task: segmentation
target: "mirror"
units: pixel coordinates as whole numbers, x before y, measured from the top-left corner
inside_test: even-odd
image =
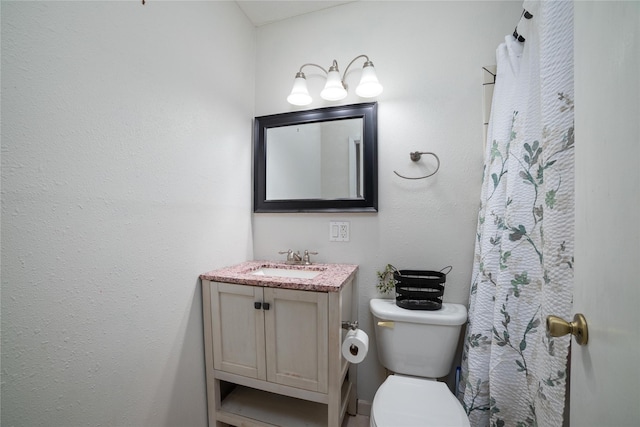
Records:
[[[377,103],[364,103],[256,117],[254,124],[254,212],[377,212]]]

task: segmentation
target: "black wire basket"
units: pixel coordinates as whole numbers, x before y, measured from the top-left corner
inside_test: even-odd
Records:
[[[420,270],[398,270],[394,272],[394,276],[396,293],[396,305],[403,308],[413,310],[438,310],[442,308],[444,290],[446,279],[446,275],[452,270],[452,266],[447,266],[440,271]],[[445,274],[442,270],[449,269]]]

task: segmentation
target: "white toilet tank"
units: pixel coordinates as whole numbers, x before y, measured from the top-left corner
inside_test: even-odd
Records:
[[[428,378],[440,378],[449,374],[459,339],[461,326],[466,322],[467,316],[466,307],[460,304],[444,303],[441,309],[432,311],[420,310],[410,310],[398,307],[393,299],[371,299],[369,308],[374,316],[374,323],[377,349],[379,361],[389,370],[395,373]]]

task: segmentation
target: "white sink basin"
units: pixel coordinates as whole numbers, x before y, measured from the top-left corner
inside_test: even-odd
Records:
[[[258,269],[251,272],[250,274],[254,275],[276,277],[289,278],[310,279],[314,278],[323,271],[314,270],[291,268],[263,267]]]

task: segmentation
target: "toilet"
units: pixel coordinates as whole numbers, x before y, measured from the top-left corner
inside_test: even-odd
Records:
[[[371,299],[370,310],[373,315],[379,362],[392,372],[376,392],[372,405],[370,420],[370,427],[466,427],[470,425],[465,411],[462,405],[445,384],[435,379],[449,375],[457,346],[461,327],[466,322],[467,316],[466,306],[443,302],[441,310],[410,310],[398,307],[393,299]]]

